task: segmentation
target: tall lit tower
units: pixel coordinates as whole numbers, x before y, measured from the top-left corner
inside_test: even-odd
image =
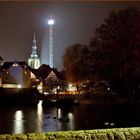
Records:
[[[32,48],[32,52],[30,58],[28,58],[28,65],[35,69],[39,68],[40,64],[40,60],[37,54],[37,48],[36,41],[35,34],[34,32],[34,36]]]
[[[53,32],[54,20],[53,19],[49,19],[48,21],[49,29],[49,64],[52,69],[53,67]]]

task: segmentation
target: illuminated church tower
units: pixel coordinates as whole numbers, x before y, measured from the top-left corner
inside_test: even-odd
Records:
[[[28,65],[35,69],[39,68],[40,66],[40,60],[37,54],[37,45],[36,44],[35,33],[34,36],[32,48],[32,52],[30,58],[28,58]]]

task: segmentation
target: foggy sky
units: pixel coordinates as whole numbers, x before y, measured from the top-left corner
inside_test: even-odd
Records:
[[[15,61],[13,60],[22,61],[27,61],[28,57],[30,57],[33,37],[34,32],[36,32],[36,37],[38,50],[38,54],[41,59],[41,64],[48,64],[48,29],[47,20],[49,17],[49,15],[52,15],[55,21],[54,30],[54,66],[60,70],[63,68],[62,59],[63,54],[66,47],[70,46],[76,43],[87,45],[89,44],[90,38],[94,36],[95,28],[99,27],[103,22],[106,17],[107,17],[109,12],[116,9],[121,9],[130,6],[134,5],[140,8],[140,2],[124,2],[118,1],[120,2],[0,2],[0,56],[6,61]]]

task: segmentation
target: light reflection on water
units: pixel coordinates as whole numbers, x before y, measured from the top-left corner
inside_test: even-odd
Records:
[[[44,116],[43,112],[42,101],[39,101],[39,102],[37,106],[37,118],[36,122],[37,126],[37,132],[43,132],[43,118]]]
[[[11,108],[10,106],[6,107],[0,107],[0,134],[11,133],[16,133],[14,134],[21,133],[43,132],[56,131],[72,130],[89,129],[111,128],[113,127],[135,127],[140,126],[140,106],[127,105],[121,106],[107,106],[85,105],[81,105],[77,107],[69,108],[65,109],[53,107],[43,108],[42,105],[42,101],[40,101],[38,105],[33,107],[26,106],[18,107],[12,106]]]
[[[24,133],[24,119],[23,112],[21,110],[17,110],[15,113],[13,123],[13,133],[17,134],[20,133]]]
[[[68,113],[69,123],[70,123],[69,125],[70,129],[69,127],[70,130],[74,130],[74,117],[72,113],[70,112]]]
[[[67,110],[64,110],[59,108],[53,107],[55,108],[50,108],[44,109],[42,106],[42,101],[40,101],[37,106],[38,107],[30,109],[28,108],[20,108],[20,111],[18,108],[15,112],[11,112],[9,113],[13,113],[14,116],[12,126],[12,132],[6,132],[8,133],[12,133],[16,134],[30,132],[43,132],[56,131],[69,130],[73,130],[74,128],[73,114]]]

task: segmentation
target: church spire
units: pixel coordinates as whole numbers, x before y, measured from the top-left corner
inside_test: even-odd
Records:
[[[34,31],[33,43],[32,48],[32,52],[30,58],[28,58],[28,65],[31,66],[31,67],[36,69],[39,68],[40,64],[40,60],[37,54],[37,50],[36,39],[36,35]]]
[[[35,35],[36,35],[34,31],[34,36],[32,48],[31,58],[37,58],[38,57],[37,52],[36,37]]]
[[[34,40],[37,40],[35,38],[36,34],[34,31]]]

